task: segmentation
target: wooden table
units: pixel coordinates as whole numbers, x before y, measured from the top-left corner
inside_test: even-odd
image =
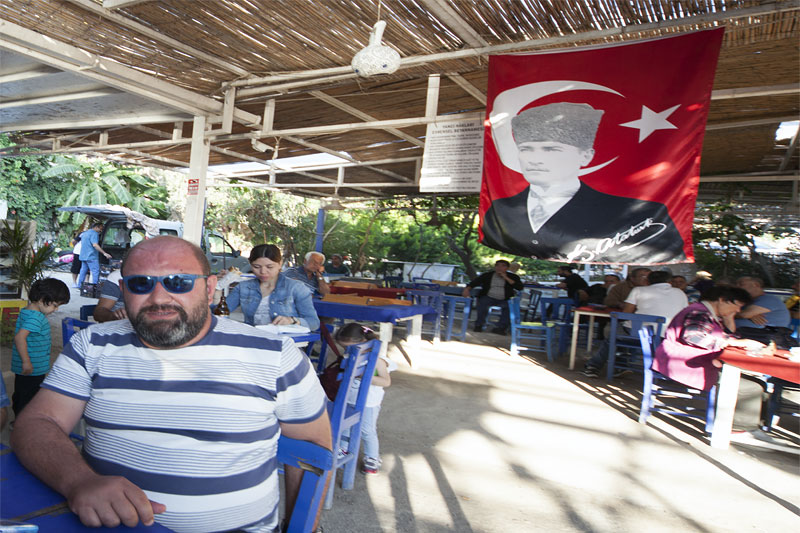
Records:
[[[353,294],[361,296],[377,297],[397,299],[405,294],[406,289],[398,288],[368,288],[370,289],[349,287],[331,286],[330,288],[332,294]]]
[[[577,342],[579,331],[580,316],[589,316],[589,326],[587,336],[587,351],[591,352],[593,337],[594,323],[596,317],[609,317],[611,312],[620,310],[615,308],[601,307],[584,306],[573,309],[573,322],[569,361],[569,369],[574,369],[577,347]]]
[[[792,382],[800,384],[800,362],[793,362],[788,359],[788,352],[784,350],[778,350],[778,355],[764,356],[749,356],[743,348],[729,347],[724,350],[719,358],[724,363],[719,382],[716,414],[710,443],[712,447],[725,449],[729,446],[734,413],[742,370],[747,370],[768,375]]]
[[[379,337],[382,342],[380,355],[385,356],[388,349],[388,345],[392,338],[393,325],[400,321],[411,321],[411,330],[408,336],[408,344],[416,350],[421,344],[422,321],[424,315],[431,314],[438,316],[433,308],[429,306],[412,305],[408,306],[402,305],[395,305],[375,306],[339,303],[314,299],[313,304],[319,316],[369,322],[378,322],[380,326]]]

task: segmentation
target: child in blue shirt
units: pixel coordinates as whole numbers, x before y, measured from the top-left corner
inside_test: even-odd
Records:
[[[50,325],[46,315],[53,313],[59,306],[70,302],[70,292],[66,284],[56,278],[46,278],[32,283],[29,294],[29,304],[20,311],[17,321],[12,352],[12,362],[11,369],[15,374],[14,391],[12,395],[12,409],[17,417],[38,391],[50,367],[51,344]]]

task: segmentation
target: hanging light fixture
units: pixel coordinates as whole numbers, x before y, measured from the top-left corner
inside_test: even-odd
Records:
[[[371,32],[368,46],[356,53],[351,62],[351,65],[355,73],[363,77],[367,77],[382,74],[390,74],[395,72],[400,66],[400,56],[398,52],[392,48],[381,43],[383,33],[386,26],[386,21],[377,20]]]

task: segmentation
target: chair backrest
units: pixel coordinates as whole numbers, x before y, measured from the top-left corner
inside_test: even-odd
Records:
[[[410,290],[406,290],[405,295],[410,298],[414,305],[426,305],[434,308],[437,314],[441,316],[443,308],[444,293],[438,290],[408,289]]]
[[[540,298],[540,317],[542,322],[549,321],[564,323],[569,321],[574,302],[573,298]]]
[[[328,472],[333,468],[333,456],[332,451],[311,442],[294,439],[281,435],[278,441],[277,460],[281,463],[301,469],[302,475],[298,492],[290,519],[285,531],[289,533],[305,533],[312,530],[323,495]]]
[[[653,326],[654,334],[660,338],[666,319],[661,316],[632,313],[610,312],[611,322],[611,331],[615,332],[619,321],[630,321],[631,325],[631,335],[635,337],[642,328],[646,325]]]
[[[355,414],[360,415],[363,410],[369,388],[377,361],[381,346],[381,341],[377,339],[348,347],[347,356],[342,362],[343,367],[342,380],[335,399],[329,407],[329,411],[334,445],[338,444],[344,430],[353,425],[348,420]],[[362,378],[354,403],[348,405],[348,396],[356,378]]]
[[[419,290],[440,291],[442,290],[442,286],[438,284],[434,283],[416,282],[405,282],[400,284],[400,287],[413,290]]]
[[[509,313],[510,323],[514,325],[519,325],[522,320],[520,304],[521,296],[516,296],[509,299],[508,302]]]
[[[80,320],[88,321],[92,316],[97,304],[87,304],[89,305],[84,305],[80,307]]]
[[[530,290],[530,298],[527,309],[525,315],[525,320],[531,320],[535,318],[537,311],[538,306],[542,296],[542,292],[537,290]]]
[[[403,280],[402,276],[384,276],[383,281],[384,287],[390,287],[395,288],[393,287],[398,287]]]
[[[62,319],[62,345],[66,346],[72,336],[78,331],[94,324],[95,323],[68,317]]]
[[[643,365],[646,375],[651,368],[655,350],[658,344],[660,337],[654,333],[653,327],[650,325],[645,325],[639,328],[638,333],[643,355]]]

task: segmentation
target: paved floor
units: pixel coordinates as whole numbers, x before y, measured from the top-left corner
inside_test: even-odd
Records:
[[[336,490],[333,509],[324,512],[322,522],[327,532],[521,532],[548,531],[627,532],[694,531],[698,532],[787,531],[800,529],[800,456],[738,444],[725,451],[711,449],[697,424],[686,424],[655,416],[645,425],[638,424],[638,381],[633,377],[608,383],[567,370],[565,357],[549,364],[542,353],[529,358],[508,355],[509,337],[470,333],[466,342],[424,343],[411,369],[395,344],[388,353],[400,366],[385,397],[379,423],[383,470],[376,476],[357,475],[354,491]],[[77,298],[50,319],[55,327],[63,316],[77,316],[77,307],[92,300]],[[798,427],[778,429],[782,439],[800,446]],[[3,351],[3,370],[8,370],[8,350]]]

